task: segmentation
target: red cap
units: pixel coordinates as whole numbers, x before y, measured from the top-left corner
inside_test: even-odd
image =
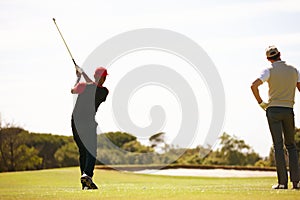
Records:
[[[108,75],[107,70],[103,67],[100,67],[96,68],[94,75],[95,77],[99,78],[105,76],[107,76]]]

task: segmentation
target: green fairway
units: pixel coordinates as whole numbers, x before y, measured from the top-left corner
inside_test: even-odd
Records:
[[[69,168],[9,173],[0,173],[0,200],[11,199],[71,199],[131,199],[137,199],[141,200],[146,199],[176,199],[180,200],[199,199],[205,199],[209,200],[216,199],[221,200],[225,199],[258,200],[256,199],[289,200],[300,199],[300,191],[290,190],[281,190],[279,191],[270,189],[272,184],[276,183],[276,177],[260,178],[219,178],[185,177],[178,177],[136,174],[123,172],[99,170],[95,170],[95,182],[99,186],[99,190],[90,190],[82,191],[80,183],[79,168]]]

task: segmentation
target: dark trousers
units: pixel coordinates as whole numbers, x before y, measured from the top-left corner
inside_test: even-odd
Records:
[[[85,174],[91,177],[93,177],[93,173],[96,160],[95,156],[93,156],[85,146],[82,141],[76,128],[74,121],[72,117],[71,123],[72,127],[73,137],[78,147],[79,151],[79,158],[81,174]]]
[[[284,144],[288,152],[289,164],[290,180],[293,182],[297,182],[300,180],[300,176],[298,160],[298,153],[296,148],[295,139],[295,130],[294,117],[294,113],[292,108],[282,107],[269,107],[266,113],[268,121],[269,127],[272,137],[275,154],[275,158],[277,174],[278,182],[280,184],[288,184],[288,177],[285,158],[284,148]]]

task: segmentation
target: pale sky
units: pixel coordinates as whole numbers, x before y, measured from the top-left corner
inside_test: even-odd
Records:
[[[269,45],[276,45],[281,52],[282,59],[300,69],[300,28],[298,22],[300,18],[300,1],[292,0],[239,1],[235,0],[227,1],[167,0],[161,1],[157,0],[99,1],[68,1],[0,0],[0,86],[0,112],[3,121],[17,124],[32,132],[72,135],[70,124],[70,120],[73,104],[73,97],[70,92],[75,80],[74,67],[51,18],[55,18],[69,46],[77,64],[82,65],[91,52],[101,44],[112,37],[127,31],[143,28],[158,28],[171,30],[183,34],[199,44],[204,49],[215,64],[223,83],[226,99],[226,116],[221,133],[226,132],[231,135],[235,135],[243,140],[262,156],[267,156],[272,143],[264,111],[259,107],[251,93],[250,85],[269,64],[265,58],[265,48]],[[211,107],[208,93],[203,80],[195,78],[177,57],[157,52],[140,52],[120,59],[108,70],[109,76],[105,85],[110,91],[107,101],[101,105],[99,119],[102,131],[119,131],[118,127],[114,123],[111,111],[111,101],[114,86],[122,76],[127,68],[152,63],[170,65],[179,70],[193,85],[198,84],[199,90],[196,86],[192,87],[199,102],[199,108],[203,115],[208,116],[200,127],[204,133],[210,122],[210,115]],[[147,119],[149,108],[153,105],[158,104],[164,107],[169,118],[165,126],[161,131],[169,132],[178,128],[178,119],[171,117],[180,114],[180,106],[174,97],[155,85],[140,91],[131,99],[133,103],[129,105],[129,112],[132,120],[142,126],[148,123]],[[300,101],[298,91],[296,95],[295,114],[296,126],[300,127]],[[161,98],[145,101],[145,95],[154,93]],[[267,89],[265,84],[261,89],[262,95],[267,102]]]

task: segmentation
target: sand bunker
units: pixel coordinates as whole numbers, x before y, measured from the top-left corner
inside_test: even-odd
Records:
[[[180,168],[176,169],[170,169],[158,170],[152,169],[146,170],[136,171],[133,173],[146,174],[160,175],[177,176],[189,176],[210,177],[276,177],[276,172],[274,171],[263,171],[243,170],[238,170],[218,169],[187,169]]]

